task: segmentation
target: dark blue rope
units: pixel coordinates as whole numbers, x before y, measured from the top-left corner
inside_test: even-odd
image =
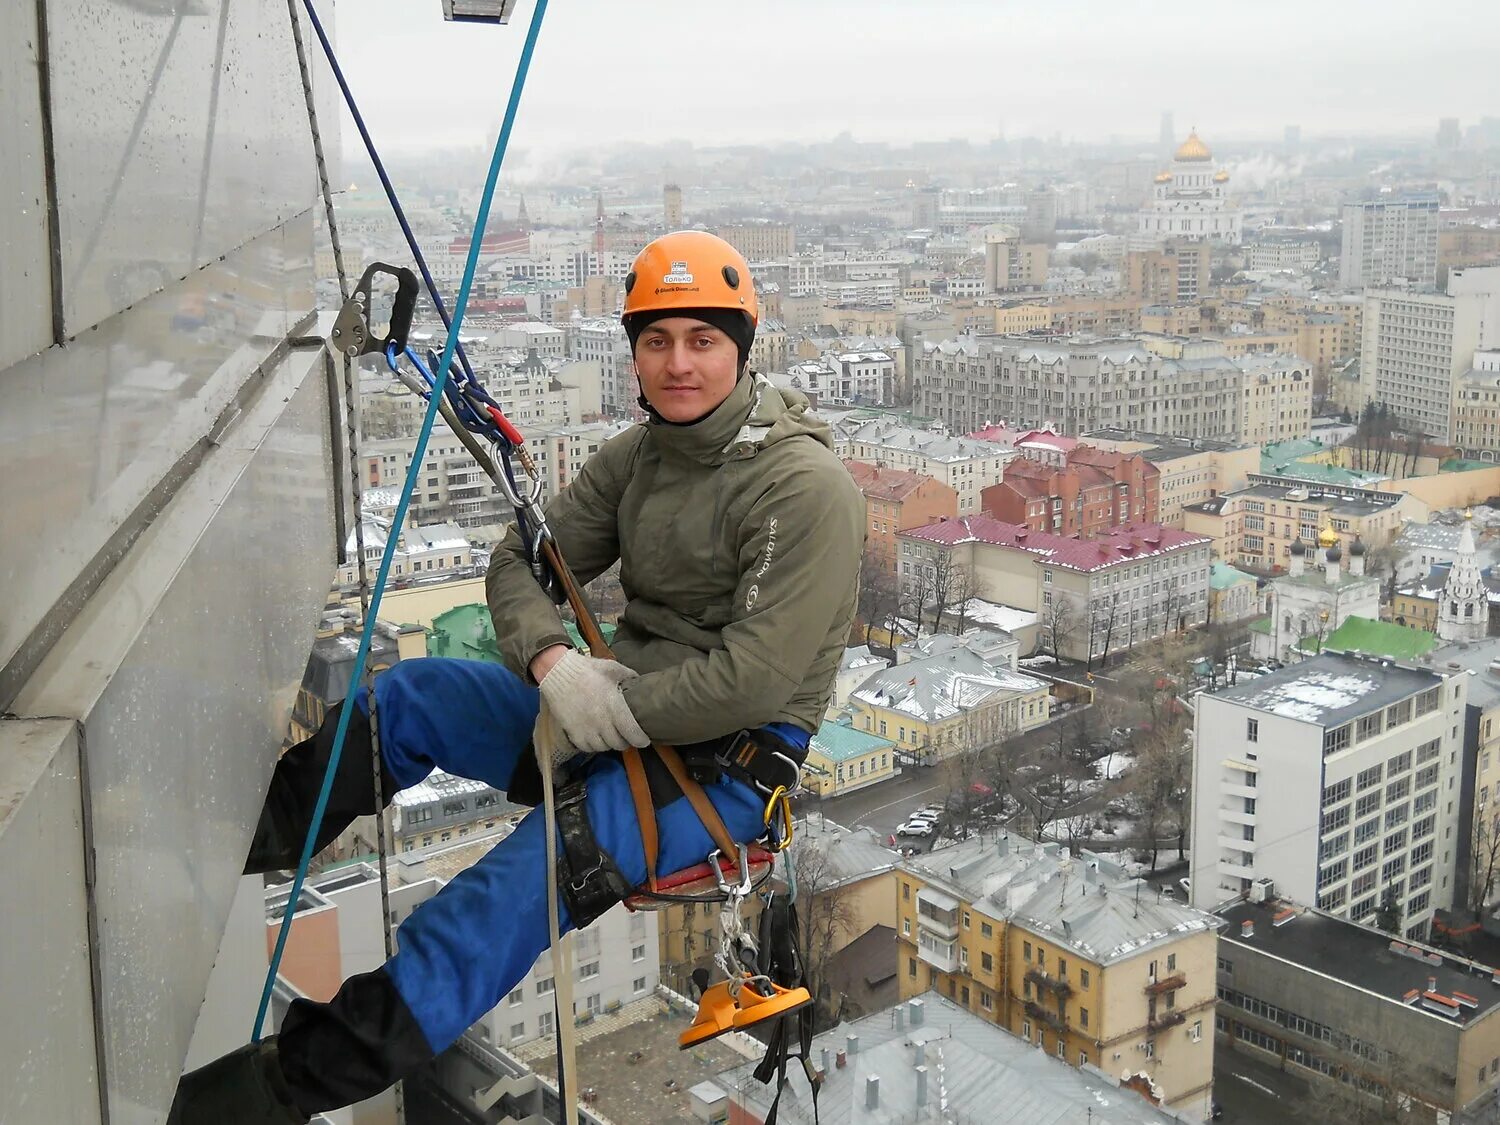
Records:
[[[547,6],[547,0],[537,0],[483,191],[465,269],[456,300],[454,317],[420,432],[392,524],[393,530],[403,527],[451,365],[477,264],[489,211],[540,28]],[[259,1041],[294,916],[347,737],[353,706],[344,706],[341,712],[329,761],[284,912],[252,1030],[251,1041]],[[399,537],[393,532],[388,538],[368,610],[350,683],[362,684],[375,625]],[[331,59],[331,49],[311,7],[311,0],[303,0]]]
[[[452,322],[395,191],[344,76],[329,39],[310,0],[303,0],[304,6],[380,181],[436,310],[447,329],[451,330]],[[460,366],[466,375],[472,378],[473,372],[465,353],[460,347],[457,353]]]

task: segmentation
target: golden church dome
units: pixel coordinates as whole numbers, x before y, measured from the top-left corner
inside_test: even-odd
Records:
[[[1319,534],[1318,540],[1321,547],[1328,548],[1339,544],[1339,536],[1330,524]]]
[[[1222,169],[1214,175],[1213,180],[1216,183],[1227,183],[1230,177],[1227,171]]]
[[[1199,162],[1206,162],[1211,160],[1211,152],[1198,136],[1195,130],[1190,132],[1189,136],[1177,149],[1173,158],[1178,161]]]

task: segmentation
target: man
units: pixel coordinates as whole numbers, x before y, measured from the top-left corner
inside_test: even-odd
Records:
[[[627,279],[624,315],[648,421],[607,442],[547,511],[556,545],[583,584],[619,560],[627,604],[612,645],[619,662],[593,659],[571,649],[553,602],[534,579],[515,530],[501,544],[488,571],[487,597],[507,666],[439,659],[403,661],[376,680],[382,766],[387,794],[418,782],[434,767],[489,783],[522,804],[540,801],[540,778],[529,740],[543,697],[574,756],[558,798],[563,930],[587,924],[647,877],[640,829],[618,750],[657,742],[678,747],[736,840],[749,842],[763,834],[767,794],[775,784],[791,785],[823,713],[854,612],[864,524],[862,497],[831,449],[831,435],[796,392],[782,392],[747,368],[758,310],[748,266],[729,244],[703,232],[676,232],[646,246]],[[399,929],[400,951],[382,969],[347,980],[329,1004],[294,1001],[277,1036],[236,1052],[182,1079],[170,1122],[291,1122],[371,1096],[443,1050],[514,988],[548,944],[545,826],[535,809],[513,833],[416,911]],[[246,870],[263,872],[296,864],[333,744],[336,711],[313,739],[290,750],[278,765]],[[715,844],[655,754],[644,755],[660,834],[659,872],[700,864]],[[325,846],[356,816],[372,811],[367,703],[359,692],[318,847]],[[726,754],[749,735],[751,770]]]

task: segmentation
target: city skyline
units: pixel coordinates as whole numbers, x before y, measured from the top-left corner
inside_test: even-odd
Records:
[[[1240,24],[1179,2],[1162,6],[1063,4],[1025,26],[990,4],[952,3],[922,21],[894,3],[861,4],[858,40],[848,44],[853,6],[830,2],[810,8],[778,0],[759,6],[754,22],[735,9],[695,6],[687,27],[683,5],[664,5],[658,19],[643,19],[639,9],[585,0],[549,9],[516,128],[516,146],[541,153],[619,142],[691,141],[697,146],[826,140],[846,132],[862,142],[1033,137],[1154,145],[1162,111],[1171,111],[1179,138],[1195,124],[1209,141],[1279,139],[1285,125],[1300,125],[1305,142],[1321,135],[1431,136],[1441,117],[1458,117],[1462,128],[1500,112],[1500,91],[1483,46],[1500,36],[1500,8],[1476,9],[1459,36],[1454,25],[1407,21],[1392,35],[1402,12],[1393,4],[1363,5],[1355,21],[1344,6],[1294,6],[1282,0],[1256,9],[1266,41],[1255,43]],[[364,113],[381,145],[404,149],[485,144],[496,130],[531,10],[523,5],[506,29],[413,19],[410,4],[374,0],[338,28],[339,50]],[[389,80],[394,46],[425,66],[442,59],[443,83]],[[1238,53],[1251,73],[1231,65]]]

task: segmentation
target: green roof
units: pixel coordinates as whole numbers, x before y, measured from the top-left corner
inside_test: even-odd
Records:
[[[456,607],[434,617],[427,645],[429,655],[478,660],[494,663],[502,663],[491,616],[486,606],[481,604],[470,604]],[[565,622],[564,627],[576,648],[586,648],[576,626],[570,622]],[[606,622],[599,626],[607,642],[612,642],[617,627]]]
[[[847,724],[824,721],[816,734],[812,736],[810,749],[815,750],[832,761],[841,762],[894,746],[892,741],[867,732],[858,730]]]
[[[1437,645],[1437,638],[1432,632],[1416,628],[1357,616],[1352,616],[1325,638],[1321,647],[1323,651],[1352,652],[1409,660],[1421,657]],[[1297,647],[1306,652],[1318,651],[1317,637],[1307,636],[1299,641]]]
[[[1248,629],[1252,632],[1270,635],[1272,628],[1272,623],[1270,618],[1266,617],[1254,621],[1249,624]]]
[[[1255,577],[1228,564],[1216,560],[1211,567],[1210,583],[1212,588],[1218,590],[1223,590],[1244,582],[1257,582]]]
[[[1300,461],[1273,461],[1263,454],[1261,462],[1261,474],[1290,480],[1361,487],[1383,479],[1383,474],[1351,470],[1328,464]]]
[[[1453,458],[1442,462],[1440,466],[1440,472],[1450,472],[1473,471],[1494,468],[1496,463],[1457,458]]]
[[[1268,443],[1262,447],[1262,459],[1263,465],[1267,462],[1284,465],[1297,461],[1303,457],[1323,452],[1325,447],[1320,443],[1309,439],[1295,439],[1274,443]]]

